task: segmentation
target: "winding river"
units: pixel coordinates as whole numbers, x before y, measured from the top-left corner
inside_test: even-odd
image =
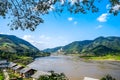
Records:
[[[35,59],[35,61],[28,65],[30,67],[38,70],[47,71],[54,70],[56,72],[61,72],[65,73],[67,77],[71,80],[83,80],[84,77],[90,77],[99,79],[105,75],[108,74],[112,75],[112,76],[118,80],[120,80],[120,62],[112,61],[85,61],[80,59],[76,59],[72,57],[68,56],[51,56],[49,57],[44,57]]]

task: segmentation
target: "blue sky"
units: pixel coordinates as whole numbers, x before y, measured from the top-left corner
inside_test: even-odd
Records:
[[[100,5],[96,5],[99,7],[99,11],[101,11],[97,13],[93,13],[89,12],[88,14],[70,14],[69,12],[65,11],[60,15],[55,14],[52,12],[50,12],[50,14],[43,16],[44,21],[45,20],[43,24],[40,24],[34,32],[32,32],[28,30],[23,31],[19,30],[11,31],[7,24],[9,21],[8,19],[4,19],[0,18],[0,34],[5,34],[14,35],[21,38],[26,40],[33,44],[34,45],[41,50],[47,48],[52,48],[57,46],[61,46],[65,45],[74,41],[89,40],[94,39],[100,36],[106,36],[104,37],[111,36],[119,36],[120,38],[120,14],[116,15],[118,16],[113,16],[113,15],[108,13],[107,9],[108,7],[108,3],[104,1],[103,0],[102,5],[101,3],[102,7]],[[118,7],[120,7],[119,5]]]

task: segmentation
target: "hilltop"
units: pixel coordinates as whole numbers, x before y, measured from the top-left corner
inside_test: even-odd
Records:
[[[56,52],[60,50],[61,49],[63,50],[61,51],[65,53],[63,54],[85,54],[89,55],[87,54],[92,55],[99,55],[114,54],[112,53],[116,54],[120,53],[120,37],[111,36],[109,37],[99,37],[93,40],[86,40],[80,41],[76,41],[64,46],[50,49],[45,49],[44,51],[52,52]]]
[[[43,56],[49,56],[50,54],[46,52],[41,51],[34,46],[28,42],[24,40],[13,35],[10,35],[0,34],[0,59],[6,59],[12,61],[19,62],[20,60],[21,63],[25,61],[26,61],[28,64],[31,58],[32,61],[32,58]]]

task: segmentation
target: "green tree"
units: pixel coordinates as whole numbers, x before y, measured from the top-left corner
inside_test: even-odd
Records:
[[[100,80],[117,80],[111,76],[111,75],[107,75]]]
[[[55,71],[50,71],[51,73],[51,75],[48,75],[40,76],[39,80],[68,80],[68,79],[65,75],[64,73],[59,73],[61,74],[57,73],[53,72]]]
[[[11,30],[18,29],[19,29],[19,28],[23,30],[27,29],[31,29],[29,30],[34,31],[35,29],[39,24],[44,22],[44,21],[41,17],[41,16],[49,13],[50,11],[51,10],[55,12],[60,13],[64,11],[66,9],[71,13],[75,14],[77,13],[81,13],[85,14],[89,11],[90,11],[94,13],[94,12],[98,12],[99,8],[95,5],[96,2],[100,3],[103,1],[101,0],[0,0],[0,16],[2,16],[4,18],[9,17],[7,18],[12,18],[11,22],[9,23],[11,24],[7,24],[11,27]],[[120,1],[118,0],[109,0],[109,3],[108,4],[110,5],[109,12],[115,14],[113,15],[117,15],[119,13],[120,9],[118,6],[120,6]],[[116,7],[117,5],[118,9],[116,9]]]

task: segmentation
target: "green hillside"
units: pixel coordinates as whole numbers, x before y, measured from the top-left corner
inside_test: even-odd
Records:
[[[120,52],[120,37],[116,37],[112,36],[110,37],[99,37],[93,40],[91,40],[77,41],[73,42],[65,46],[61,47],[65,54],[76,54],[74,53],[80,54],[84,54],[82,53],[86,54],[99,55],[114,54],[119,54]],[[55,48],[51,49],[52,50]],[[49,50],[50,52],[50,49]],[[57,50],[56,51],[57,53]]]
[[[38,52],[39,50],[28,42],[17,37],[12,35],[6,35],[0,34],[0,50],[2,51],[14,53],[19,53],[32,52]]]
[[[55,48],[49,48],[42,51],[47,52],[53,53],[57,51],[63,47],[57,47]]]
[[[46,56],[50,54],[48,53],[46,53],[41,51],[32,45],[28,42],[13,35],[6,35],[0,34],[0,59],[3,59],[14,60],[23,58],[28,57],[35,58],[33,57]]]

